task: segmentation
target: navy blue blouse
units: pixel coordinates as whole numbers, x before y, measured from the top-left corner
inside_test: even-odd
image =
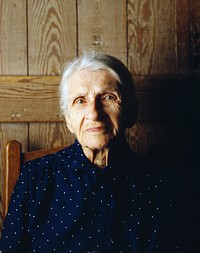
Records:
[[[73,145],[53,154],[26,163],[21,169],[21,173],[12,196],[7,216],[4,224],[0,248],[3,253],[20,253],[24,252],[49,253],[57,252],[62,253],[154,253],[165,253],[178,252],[178,247],[175,240],[173,224],[174,210],[173,195],[171,191],[171,179],[169,175],[161,176],[160,171],[153,172],[135,153],[131,151],[126,143],[120,144],[120,150],[113,150],[110,156],[109,165],[103,169],[99,169],[86,158],[79,143],[76,141]]]

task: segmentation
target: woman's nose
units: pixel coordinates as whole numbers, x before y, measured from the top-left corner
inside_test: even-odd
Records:
[[[95,100],[93,101],[92,101],[88,104],[87,113],[87,118],[94,121],[100,120],[102,117],[103,112],[101,103],[99,102],[101,101]]]

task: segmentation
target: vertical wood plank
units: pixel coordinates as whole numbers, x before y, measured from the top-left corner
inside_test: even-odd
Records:
[[[79,54],[86,50],[90,50],[93,49],[107,53],[119,58],[121,60],[127,65],[127,55],[126,32],[126,1],[122,0],[109,0],[105,1],[97,0],[89,0],[85,1],[81,0],[78,0],[78,48]]]
[[[176,7],[177,13],[176,17],[177,21],[177,73],[180,74],[188,74],[189,72],[190,66],[189,47],[190,49],[189,43],[190,45],[189,32],[190,15],[189,10],[189,1],[187,0],[183,0],[181,1],[177,1],[177,5]]]
[[[170,128],[164,125],[159,125],[154,123],[148,122],[143,123],[139,122],[138,122],[131,128],[130,128],[127,134],[128,141],[131,148],[132,149],[138,153],[145,155],[153,148],[154,148],[165,150],[169,144],[168,136],[170,135]]]
[[[175,38],[175,0],[169,0],[164,1],[156,0],[150,1],[144,0],[128,0],[128,55],[129,67],[132,72],[136,75],[148,75],[171,74],[175,74],[176,70],[176,61],[175,53],[176,49]]]
[[[26,0],[17,1],[15,0],[2,0],[0,3],[0,68],[0,75],[27,75],[27,41],[26,10]],[[2,209],[3,179],[3,175],[2,171],[3,167],[4,147],[8,140],[16,139],[22,143],[24,149],[28,148],[27,147],[28,131],[28,127],[26,123],[15,124],[13,123],[1,123],[0,126],[0,229],[2,226]]]
[[[200,74],[200,52],[199,48],[200,26],[200,2],[197,0],[187,1],[189,0],[183,0],[181,1],[177,1],[176,5],[177,15],[176,13],[177,27],[177,73],[186,75],[189,74]]]
[[[26,28],[27,30],[26,23],[26,0],[17,1],[15,0],[2,0],[0,3],[0,62],[0,75],[27,75],[27,47]]]
[[[46,148],[57,147],[64,146],[68,146],[73,143],[74,139],[74,137],[69,131],[66,126],[65,122],[56,122],[54,123],[31,123],[29,133],[30,131],[29,140],[30,138],[29,149],[32,150],[36,150]]]
[[[189,36],[190,40],[190,53],[189,51],[190,57],[190,73],[195,74],[200,74],[200,1],[198,0],[189,1],[189,3],[190,21],[189,24],[190,32]]]
[[[76,0],[59,0],[61,1],[48,0],[40,1],[30,0],[28,3],[28,11],[29,49],[29,75],[60,75],[63,64],[72,58],[76,55]],[[68,137],[67,131],[65,128],[65,123],[51,122],[53,123],[29,123],[29,139],[30,143],[29,150],[66,145],[70,144],[71,142]]]
[[[61,0],[57,1],[51,0],[45,0],[41,1],[29,0],[28,3],[28,37],[29,75],[60,75],[62,67],[66,60],[68,60],[76,55],[76,11],[75,0]]]

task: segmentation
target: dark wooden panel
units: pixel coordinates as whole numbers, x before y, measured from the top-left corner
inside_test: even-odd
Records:
[[[189,36],[190,28],[190,19],[189,2],[191,2],[187,0],[183,0],[181,1],[177,1],[177,17],[176,15],[177,23],[177,72],[180,74],[188,74],[190,71],[190,57],[189,53],[190,47],[190,40]]]

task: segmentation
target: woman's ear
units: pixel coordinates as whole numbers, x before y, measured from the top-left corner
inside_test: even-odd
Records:
[[[68,114],[66,112],[65,116],[66,124],[69,130],[73,135],[74,133],[74,132],[70,118]]]

